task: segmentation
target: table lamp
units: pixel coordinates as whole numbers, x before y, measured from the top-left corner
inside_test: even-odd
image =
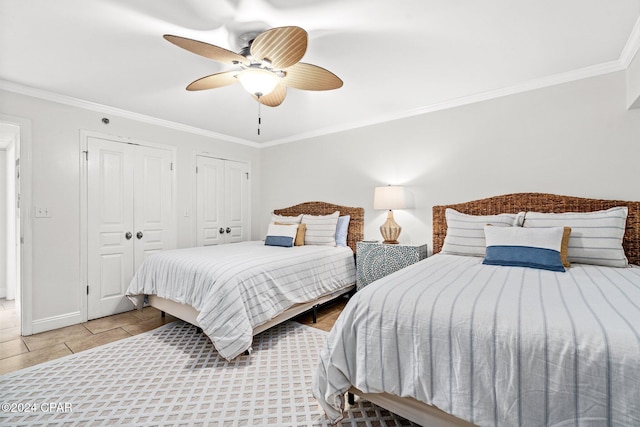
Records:
[[[397,239],[399,236],[402,228],[395,222],[393,214],[393,209],[402,209],[406,207],[406,204],[404,188],[400,186],[393,186],[390,185],[382,187],[376,187],[374,195],[374,209],[388,209],[387,221],[379,228],[384,239],[383,243],[388,244],[397,244],[399,243]]]

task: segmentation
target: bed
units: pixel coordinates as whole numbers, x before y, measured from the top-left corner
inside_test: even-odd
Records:
[[[251,241],[212,246],[171,250],[152,255],[142,263],[127,290],[127,295],[140,310],[145,303],[173,316],[198,326],[207,334],[220,354],[228,360],[250,350],[253,336],[275,325],[319,306],[352,291],[355,285],[355,264],[354,255],[356,242],[362,239],[364,214],[363,209],[320,202],[307,202],[286,208],[275,210],[273,214],[285,219],[302,215],[325,216],[339,212],[339,217],[349,216],[345,247],[312,245],[289,247],[269,246],[263,241]]]
[[[375,282],[353,296],[334,325],[321,356],[313,386],[314,394],[332,422],[339,422],[344,405],[344,393],[349,391],[423,426],[516,425],[640,425],[640,285],[640,202],[590,199],[539,193],[519,193],[433,208],[433,256]],[[483,257],[441,253],[447,237],[447,212],[481,216],[527,212],[532,220],[550,217],[533,213],[591,212],[610,210],[626,206],[626,223],[619,232],[629,267],[623,268],[573,262],[566,272],[483,264]],[[577,238],[582,238],[582,231],[576,231]]]

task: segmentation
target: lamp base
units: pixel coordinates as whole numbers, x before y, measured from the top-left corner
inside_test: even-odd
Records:
[[[380,231],[384,239],[383,244],[399,244],[397,239],[401,232],[401,227],[395,222],[392,210],[389,210],[386,222],[380,227]]]

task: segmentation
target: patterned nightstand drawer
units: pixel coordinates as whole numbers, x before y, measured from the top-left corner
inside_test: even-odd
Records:
[[[399,245],[383,244],[379,242],[357,242],[356,260],[357,272],[357,291],[376,280],[423,259],[427,258],[427,245]]]

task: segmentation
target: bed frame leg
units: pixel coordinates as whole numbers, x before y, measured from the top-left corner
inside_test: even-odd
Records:
[[[353,393],[349,392],[347,392],[347,398],[348,402],[350,405],[354,405],[355,403],[355,395]]]
[[[319,304],[313,306],[312,315],[312,320],[314,324],[317,323],[317,313],[319,305]]]
[[[166,313],[163,311],[161,311],[161,318],[165,318],[166,317]]]

